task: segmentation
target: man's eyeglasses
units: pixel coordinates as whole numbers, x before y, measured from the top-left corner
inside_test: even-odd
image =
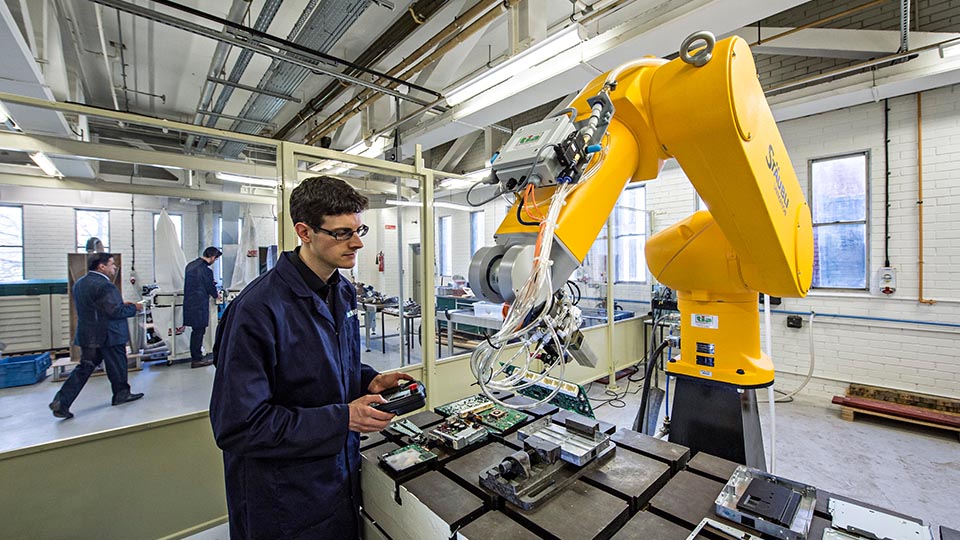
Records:
[[[339,229],[332,231],[319,227],[316,228],[317,231],[322,232],[332,237],[338,241],[345,241],[352,237],[355,234],[360,237],[365,236],[369,230],[368,225],[362,225],[355,230],[347,228]]]

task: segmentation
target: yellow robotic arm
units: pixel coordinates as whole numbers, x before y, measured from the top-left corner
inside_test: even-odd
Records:
[[[681,57],[670,62],[649,58],[627,64],[590,82],[570,106],[574,122],[563,116],[519,129],[494,161],[491,183],[497,183],[500,192],[515,192],[518,198],[495,234],[496,245],[478,252],[471,264],[470,279],[473,289],[490,300],[511,302],[524,295],[524,285],[539,278],[531,271],[545,240],[552,244],[550,273],[552,291],[559,291],[571,273],[581,264],[627,183],[656,179],[666,158],[676,159],[708,207],[648,239],[646,251],[647,265],[658,280],[677,291],[682,321],[681,359],[668,363],[669,373],[750,388],[773,384],[773,364],[760,352],[757,291],[783,297],[804,297],[812,277],[813,244],[810,213],[756,75],[752,54],[744,41],[736,36],[715,43],[709,33],[691,35],[681,47]],[[549,238],[544,239],[547,201],[554,201],[562,191],[563,197]]]

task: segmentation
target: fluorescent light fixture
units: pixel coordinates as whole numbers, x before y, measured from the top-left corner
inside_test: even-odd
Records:
[[[461,211],[472,211],[476,209],[468,206],[439,201],[435,201],[432,206],[435,208],[444,208]],[[384,202],[389,205],[398,206],[417,207],[421,207],[421,203],[416,201],[408,201],[388,199]]]
[[[938,48],[939,52],[939,56],[942,58],[951,57],[960,55],[960,38],[952,41],[941,44]]]
[[[39,151],[28,154],[29,156],[40,169],[47,175],[53,177],[63,178],[64,176],[48,156]]]
[[[364,139],[352,145],[343,151],[344,153],[366,157],[375,158],[382,154],[386,146],[386,141],[382,138],[378,138],[368,145]],[[335,175],[344,173],[357,165],[350,163],[346,163],[330,160],[325,160],[308,167],[309,170],[316,172],[326,171],[329,174]]]
[[[5,124],[9,130],[22,133],[22,130],[11,115],[1,101],[0,103],[0,124]]]
[[[219,180],[228,182],[232,182],[272,188],[276,188],[278,184],[275,179],[252,177],[221,172],[216,172],[215,177]]]
[[[459,104],[485,91],[570,49],[579,44],[582,40],[579,34],[580,24],[573,24],[552,35],[548,36],[502,63],[459,85],[452,88],[444,93],[447,103],[452,106]]]

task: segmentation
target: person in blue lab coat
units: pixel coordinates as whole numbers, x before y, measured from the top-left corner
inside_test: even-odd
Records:
[[[213,363],[212,359],[204,361],[202,353],[202,344],[209,319],[209,303],[208,298],[217,298],[218,292],[210,266],[223,254],[217,247],[207,247],[203,252],[202,256],[187,264],[185,271],[183,307],[183,325],[191,327],[190,343],[191,363],[191,368],[198,368],[207,366]]]
[[[214,350],[216,369],[210,408],[211,423],[217,444],[222,450],[231,539],[357,539],[359,535],[359,434],[383,430],[394,416],[370,406],[385,401],[378,393],[413,378],[404,373],[381,374],[360,362],[358,313],[355,288],[337,269],[353,267],[367,229],[360,219],[368,201],[345,182],[331,177],[314,177],[303,181],[290,194],[290,215],[301,244],[295,251],[282,253],[275,267],[249,284],[231,304],[221,318]]]
[[[73,344],[81,348],[81,360],[48,406],[55,417],[67,420],[75,416],[68,410],[97,366],[103,361],[113,394],[112,405],[118,405],[142,398],[144,393],[131,393],[127,378],[127,360],[125,348],[130,336],[126,319],[143,310],[142,304],[123,302],[120,290],[111,282],[116,273],[115,257],[109,253],[93,253],[88,256],[88,273],[77,280],[72,289],[78,321]]]

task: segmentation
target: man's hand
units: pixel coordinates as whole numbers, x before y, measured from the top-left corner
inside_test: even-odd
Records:
[[[384,412],[371,407],[370,405],[376,403],[386,403],[386,400],[378,394],[370,394],[361,397],[348,404],[349,410],[349,430],[361,433],[366,433],[380,431],[386,428],[395,415],[391,413]]]
[[[400,380],[414,381],[415,380],[411,375],[400,372],[392,372],[379,374],[372,380],[367,389],[371,394],[378,394],[388,389],[398,386]]]
[[[139,312],[143,311],[144,307],[142,303],[136,302],[138,303],[127,302],[123,303],[127,305],[131,305],[135,306],[136,311]]]

